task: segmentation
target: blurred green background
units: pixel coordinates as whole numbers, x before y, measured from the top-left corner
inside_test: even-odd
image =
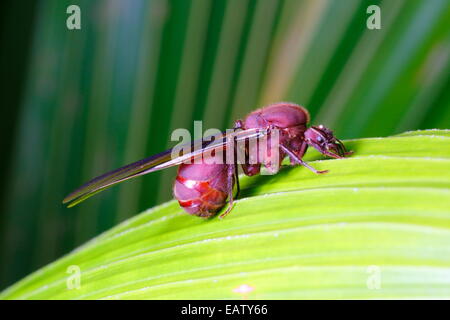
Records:
[[[20,2],[7,0],[1,3],[1,66],[2,70],[0,204],[0,289],[68,252],[101,232],[149,207],[159,204],[171,198],[171,187],[176,168],[151,174],[111,189],[72,209],[65,209],[60,202],[67,193],[98,174],[161,151],[173,145],[169,136],[175,128],[193,128],[193,120],[203,120],[203,128],[226,128],[255,108],[278,101],[290,101],[307,106],[314,123],[329,125],[341,139],[388,135],[415,129],[450,127],[450,1],[446,0],[182,0],[48,0]],[[66,7],[75,3],[81,7],[81,30],[68,30]],[[381,7],[381,30],[368,30],[366,8],[373,3]]]

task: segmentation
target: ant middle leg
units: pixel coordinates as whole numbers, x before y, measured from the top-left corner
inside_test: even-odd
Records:
[[[285,145],[281,144],[280,147],[290,158],[292,160],[296,163],[301,165],[307,168],[313,172],[317,174],[321,174],[326,173],[329,171],[327,170],[317,170],[304,161],[299,157],[291,150],[287,147]]]

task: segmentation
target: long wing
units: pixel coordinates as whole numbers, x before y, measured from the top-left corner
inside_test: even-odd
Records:
[[[178,146],[176,150],[180,150],[179,156],[172,158],[172,154],[173,148],[153,156],[138,161],[106,173],[91,180],[74,191],[64,198],[63,203],[70,207],[74,206],[97,193],[102,191],[114,185],[132,178],[177,165],[200,158],[206,151],[219,150],[226,150],[227,142],[231,140],[240,141],[247,139],[252,139],[264,136],[266,132],[260,129],[248,129],[227,133],[222,133],[218,135],[208,137],[202,140],[198,140],[183,146]],[[183,153],[183,150],[190,150],[190,152]]]

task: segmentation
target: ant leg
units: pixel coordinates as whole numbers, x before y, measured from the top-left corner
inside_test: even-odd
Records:
[[[348,151],[346,150],[344,145],[343,144],[340,140],[336,139],[337,141],[336,145],[337,147],[337,151],[335,148],[336,153],[331,152],[328,150],[316,144],[312,143],[311,145],[315,148],[321,153],[329,157],[337,159],[341,159],[345,158],[345,156],[353,154],[353,151]]]
[[[234,203],[233,191],[235,171],[235,165],[228,165],[227,174],[228,179],[227,186],[229,199],[228,204],[228,206],[225,212],[220,215],[219,218],[222,219],[230,213],[233,207]],[[239,187],[238,177],[236,177],[236,180]],[[239,188],[238,186],[238,190],[239,192]]]
[[[343,156],[335,154],[335,153],[330,152],[327,150],[320,150],[321,153],[325,155],[336,159],[340,159],[344,158]]]
[[[236,165],[234,165],[234,176],[236,184],[237,189],[236,192],[235,198],[238,198],[240,192],[240,188],[238,172],[238,166]]]
[[[303,140],[302,144],[300,145],[300,149],[297,151],[290,150],[293,152],[294,152],[297,157],[298,158],[302,158],[306,152],[308,148],[308,144]],[[290,158],[290,163],[292,166],[296,164],[297,162],[292,158]]]
[[[227,184],[229,201],[228,206],[225,212],[218,217],[222,219],[231,212],[234,204],[234,198],[237,198],[240,192],[239,178],[238,174],[237,153],[236,140],[235,138],[234,149],[234,164],[228,165],[227,172],[228,183]],[[242,120],[237,120],[235,124],[235,128],[242,128]],[[236,195],[237,196],[233,197],[233,190],[234,182],[236,182],[237,190]]]
[[[328,170],[319,171],[312,167],[307,163],[297,156],[297,155],[284,145],[282,144],[280,144],[280,148],[292,159],[298,164],[299,164],[307,168],[313,172],[317,174],[320,174],[328,172]]]
[[[341,150],[342,150],[342,154],[345,156],[353,154],[353,151],[350,150],[350,151],[346,149],[346,148],[342,141],[338,139],[336,139]]]

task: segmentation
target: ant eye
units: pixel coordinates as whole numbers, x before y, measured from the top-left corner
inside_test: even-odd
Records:
[[[323,138],[320,136],[318,136],[317,141],[318,142],[320,143],[323,142]]]

